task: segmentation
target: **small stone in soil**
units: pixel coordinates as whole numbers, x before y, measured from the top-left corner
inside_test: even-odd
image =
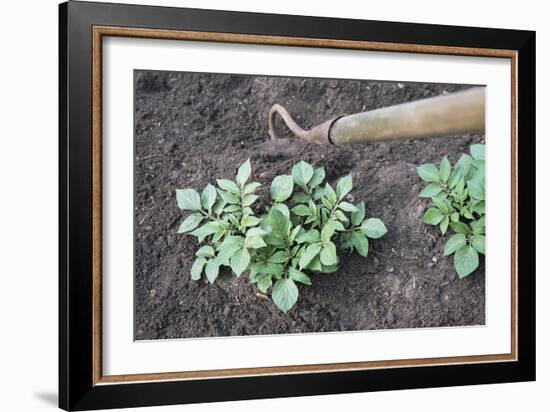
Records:
[[[391,273],[394,271],[394,268],[390,266],[388,267],[386,267],[386,272]]]
[[[438,259],[436,256],[433,256],[432,258],[432,262],[437,263]]]
[[[445,293],[440,295],[440,301],[443,303],[448,303],[450,299],[448,294]]]
[[[156,291],[155,289],[151,289],[150,292],[150,296],[153,297],[156,295]]]

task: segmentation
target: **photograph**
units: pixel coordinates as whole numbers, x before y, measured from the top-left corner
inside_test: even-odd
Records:
[[[58,308],[58,405],[65,410],[93,410],[234,401],[307,398],[366,393],[370,402],[379,395],[427,391],[436,396],[480,384],[483,397],[497,384],[536,380],[536,143],[536,31],[500,20],[501,15],[481,13],[453,20],[443,13],[436,19],[396,16],[395,6],[385,17],[372,12],[372,5],[350,17],[347,9],[320,15],[288,14],[284,8],[272,12],[111,3],[70,1],[58,6],[58,116],[46,115],[59,128],[58,156],[47,156],[58,165]],[[17,182],[27,193],[45,189]],[[473,404],[480,401],[470,396],[454,396]]]
[[[486,324],[485,238],[485,85],[426,83],[400,81],[290,77],[245,74],[160,71],[134,69],[134,340],[147,340],[425,328],[478,327]]]

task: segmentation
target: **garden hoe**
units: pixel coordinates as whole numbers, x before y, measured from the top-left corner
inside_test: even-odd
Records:
[[[268,117],[270,140],[260,145],[260,151],[273,154],[291,154],[303,146],[302,141],[309,143],[334,145],[353,144],[360,144],[400,139],[427,138],[449,135],[457,135],[465,133],[483,132],[485,127],[485,90],[482,86],[459,92],[429,98],[350,115],[341,115],[326,121],[308,130],[304,130],[296,123],[283,106],[276,104],[272,106]],[[278,136],[274,128],[274,114],[279,115],[294,135],[300,139],[282,138]]]

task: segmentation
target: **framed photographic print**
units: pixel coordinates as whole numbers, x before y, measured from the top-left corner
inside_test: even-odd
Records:
[[[60,4],[60,408],[79,410],[535,380],[535,32],[522,31],[82,2]]]

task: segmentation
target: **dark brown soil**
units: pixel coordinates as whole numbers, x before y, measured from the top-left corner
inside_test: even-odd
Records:
[[[485,323],[485,270],[483,261],[478,270],[465,279],[458,279],[450,259],[442,256],[445,239],[432,227],[420,222],[428,202],[417,197],[422,185],[414,166],[427,162],[438,162],[446,154],[453,163],[473,143],[483,142],[484,135],[467,135],[425,140],[414,140],[358,146],[305,146],[295,158],[269,156],[258,152],[256,145],[267,140],[267,113],[273,103],[283,104],[300,124],[307,127],[342,113],[353,113],[463,89],[469,86],[366,81],[310,79],[136,71],[135,126],[135,339],[151,339],[378,329],[479,325]],[[333,274],[314,275],[312,286],[301,286],[298,304],[287,314],[283,314],[252,285],[244,274],[238,279],[228,272],[222,273],[214,285],[191,281],[189,273],[196,249],[195,238],[176,234],[184,213],[176,206],[175,189],[188,187],[200,189],[217,178],[233,176],[237,166],[250,156],[255,179],[263,184],[260,206],[268,201],[268,186],[275,175],[289,172],[293,163],[302,159],[325,168],[331,182],[348,172],[353,172],[355,201],[366,201],[368,216],[381,217],[389,229],[386,236],[373,242],[368,259],[354,255],[342,260],[339,270]]]

